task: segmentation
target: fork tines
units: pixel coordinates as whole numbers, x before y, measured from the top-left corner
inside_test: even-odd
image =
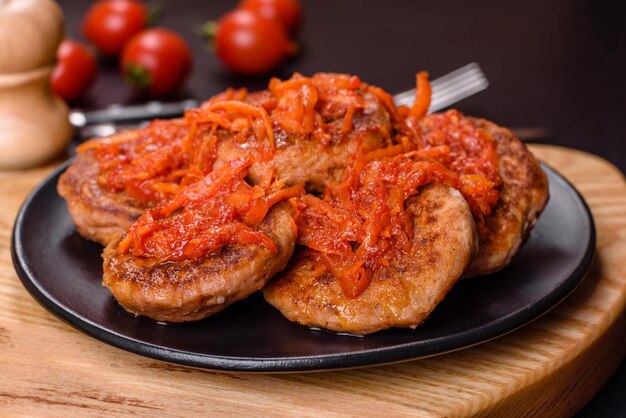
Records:
[[[432,90],[431,104],[428,112],[435,112],[487,88],[488,82],[485,75],[477,63],[470,63],[441,77],[436,79],[431,82]],[[411,105],[415,97],[415,88],[394,96],[394,101],[396,105]]]

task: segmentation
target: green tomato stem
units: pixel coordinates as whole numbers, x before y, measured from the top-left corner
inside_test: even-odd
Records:
[[[125,68],[125,73],[124,80],[127,85],[134,88],[139,90],[143,90],[149,87],[152,81],[152,77],[148,70],[144,67],[140,65],[133,63],[128,63]]]

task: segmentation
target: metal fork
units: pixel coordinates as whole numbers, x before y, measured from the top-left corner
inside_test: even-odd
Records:
[[[485,75],[477,63],[470,63],[441,77],[436,79],[431,82],[432,92],[431,103],[429,108],[429,112],[435,112],[460,101],[487,88],[489,84]],[[410,105],[414,102],[415,96],[415,88],[392,96],[396,105]]]

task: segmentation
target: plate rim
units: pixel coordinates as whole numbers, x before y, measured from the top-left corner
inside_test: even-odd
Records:
[[[377,366],[436,356],[478,345],[497,338],[514,331],[541,317],[556,307],[574,291],[588,273],[595,255],[596,243],[596,231],[594,219],[586,200],[571,182],[548,164],[541,162],[542,168],[548,171],[566,186],[576,197],[578,209],[584,214],[589,225],[589,239],[583,255],[569,277],[547,295],[531,304],[525,306],[511,318],[500,318],[498,322],[481,325],[456,334],[454,347],[424,354],[415,354],[415,343],[411,342],[350,352],[287,357],[274,357],[270,358],[211,355],[191,352],[138,340],[128,335],[122,334],[87,318],[79,312],[65,306],[46,290],[24,262],[23,245],[19,231],[23,228],[28,210],[39,193],[58,177],[76,158],[72,158],[63,163],[42,180],[29,194],[22,204],[15,219],[11,239],[11,255],[14,267],[21,282],[34,299],[50,312],[74,328],[96,339],[114,347],[150,358],[175,364],[225,372],[250,372],[273,373],[327,371],[342,369]],[[444,336],[430,339],[435,345],[445,342],[449,337]],[[337,338],[358,338],[343,336]]]

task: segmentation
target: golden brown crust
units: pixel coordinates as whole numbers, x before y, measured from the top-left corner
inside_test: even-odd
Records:
[[[107,246],[103,252],[104,264],[103,284],[126,310],[136,315],[147,316],[157,321],[176,322],[198,320],[220,311],[229,305],[248,296],[263,287],[270,278],[286,266],[294,248],[296,231],[289,204],[283,203],[274,207],[259,225],[259,229],[267,233],[276,244],[279,251],[272,253],[260,245],[237,245],[226,247],[219,252],[199,260],[183,262],[158,264],[154,260],[117,254],[117,241]]]
[[[464,277],[478,276],[497,272],[508,265],[527,237],[548,200],[548,181],[546,175],[533,155],[521,141],[515,137],[508,129],[500,127],[486,120],[471,118],[476,125],[488,131],[497,140],[497,152],[500,158],[499,169],[503,182],[500,192],[500,199],[492,214],[477,224],[480,243],[478,253],[464,274]]]
[[[331,274],[311,260],[310,250],[305,250],[294,258],[287,271],[272,281],[263,291],[266,300],[278,309],[289,319],[310,327],[321,327],[335,331],[365,334],[392,327],[414,327],[421,323],[444,297],[469,263],[477,247],[477,237],[471,213],[465,201],[458,191],[439,185],[432,185],[425,188],[421,194],[408,200],[407,209],[414,219],[415,231],[412,250],[405,258],[393,260],[390,266],[377,271],[370,284],[361,295],[353,299],[345,297],[338,282]]]

